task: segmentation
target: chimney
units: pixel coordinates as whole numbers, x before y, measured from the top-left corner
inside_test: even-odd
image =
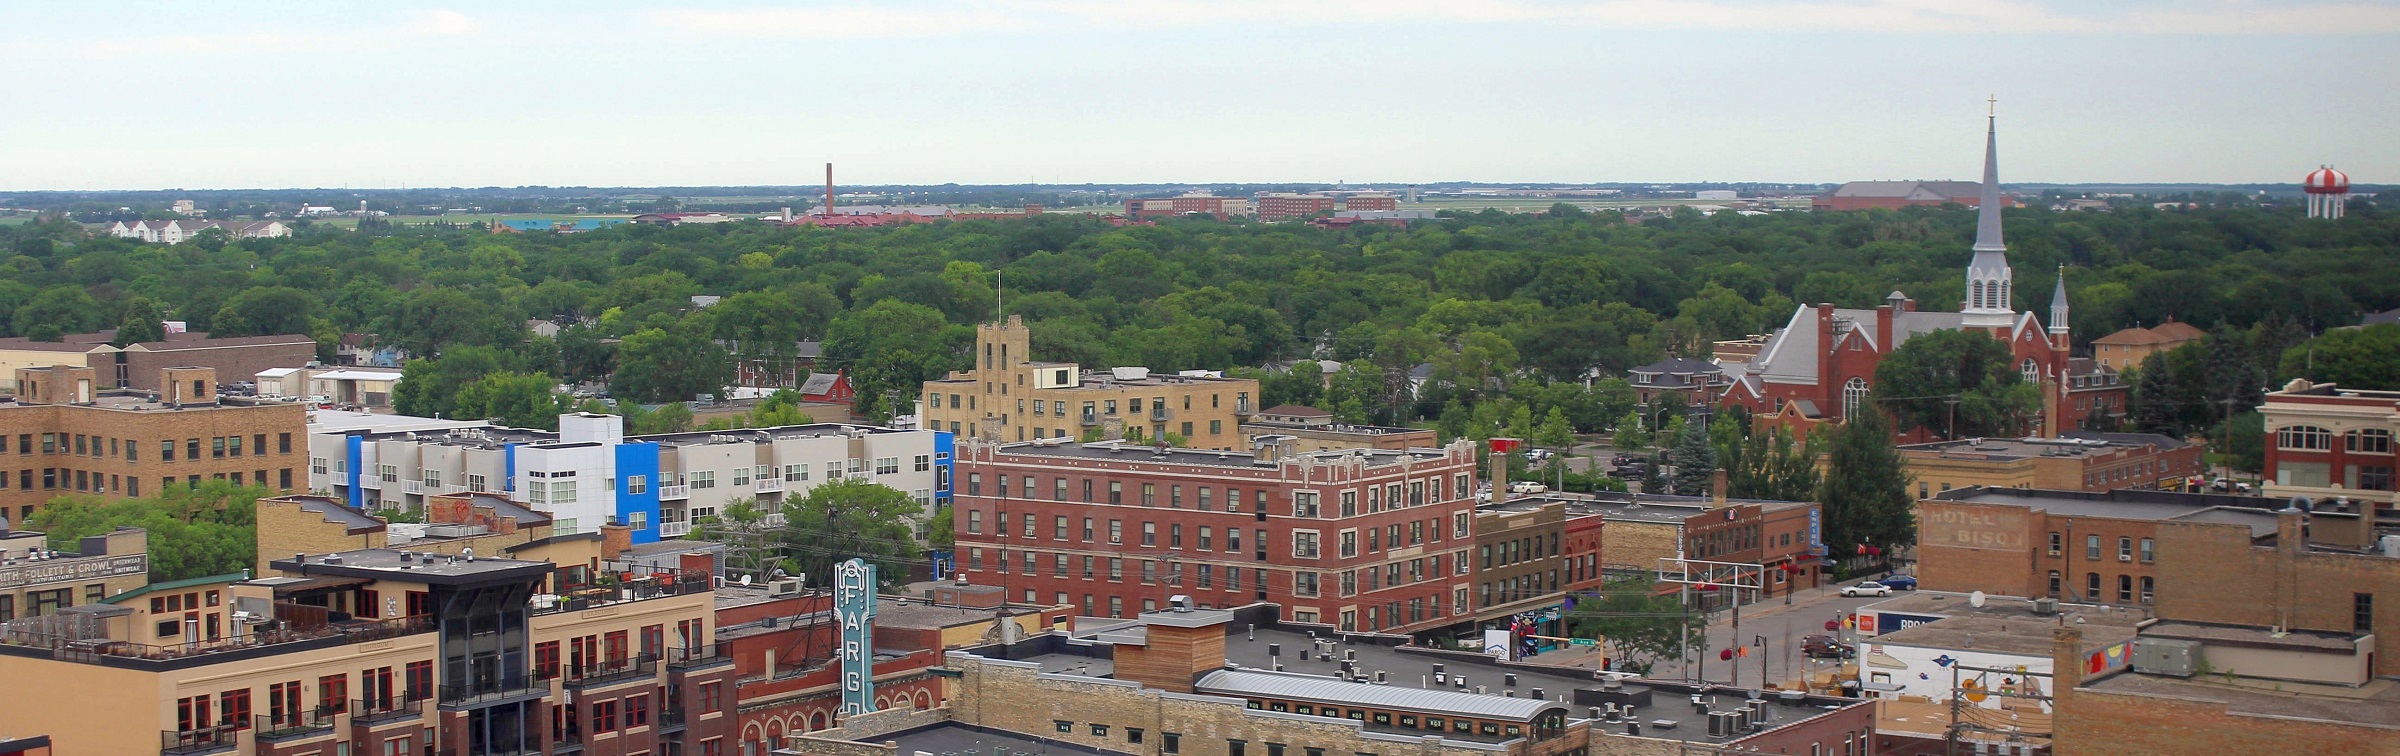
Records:
[[[1727,471],[1722,468],[1717,468],[1712,475],[1712,508],[1721,508],[1727,505],[1729,483]]]
[[[2074,625],[2062,625],[2054,628],[2051,654],[2053,667],[2052,702],[2055,722],[2062,725],[2066,722],[2065,709],[2069,704],[2072,691],[2083,682],[2082,630]]]
[[[2305,551],[2307,547],[2307,511],[2310,505],[2305,497],[2295,496],[2285,508],[2277,511],[2277,547],[2280,555],[2289,558]]]
[[[829,162],[826,166],[826,173],[825,196],[823,215],[829,217],[833,214],[835,195],[833,173],[833,164]]]
[[[1492,485],[1491,502],[1496,504],[1506,502],[1508,494],[1508,458],[1520,450],[1522,445],[1521,438],[1496,438],[1489,439],[1488,475]]]

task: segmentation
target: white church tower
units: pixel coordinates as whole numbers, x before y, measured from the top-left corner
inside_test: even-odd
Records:
[[[1962,308],[1962,326],[1970,328],[2006,329],[2015,319],[2011,289],[2013,276],[2006,257],[2006,249],[2002,236],[2002,199],[1999,187],[1996,150],[1996,115],[1987,117],[1987,152],[1979,201],[1979,212],[1976,240],[1972,248],[1973,256],[1967,271],[1967,299]]]

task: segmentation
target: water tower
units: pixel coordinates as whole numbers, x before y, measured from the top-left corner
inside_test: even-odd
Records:
[[[2342,217],[2349,188],[2349,182],[2346,174],[2329,166],[2322,166],[2317,170],[2308,174],[2303,183],[2303,190],[2307,198],[2307,213],[2309,218],[2338,219]]]

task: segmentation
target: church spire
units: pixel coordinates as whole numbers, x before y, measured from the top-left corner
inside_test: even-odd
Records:
[[[2067,291],[2064,285],[2064,265],[2060,264],[2056,285],[2050,307],[2050,322],[2048,330],[2053,334],[2065,334],[2069,332],[2069,307]]]
[[[2005,251],[2002,234],[2001,203],[1997,164],[1996,137],[1996,114],[1987,116],[1987,150],[1979,198],[1979,213],[1974,251]]]
[[[1999,329],[2008,327],[2016,318],[2012,293],[2013,274],[2008,264],[2002,239],[2002,200],[1998,180],[1995,115],[1987,116],[1987,149],[1978,212],[1977,234],[1969,267],[1966,272],[1967,298],[1962,309],[1962,324],[1967,327]]]

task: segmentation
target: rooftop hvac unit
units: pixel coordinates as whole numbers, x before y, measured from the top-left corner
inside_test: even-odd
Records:
[[[2133,666],[2137,672],[2187,678],[2195,675],[2200,658],[2200,644],[2194,641],[2166,639],[2145,639],[2135,644]]]
[[[796,596],[802,593],[802,582],[797,579],[785,579],[770,582],[767,587],[769,597],[779,597]]]

